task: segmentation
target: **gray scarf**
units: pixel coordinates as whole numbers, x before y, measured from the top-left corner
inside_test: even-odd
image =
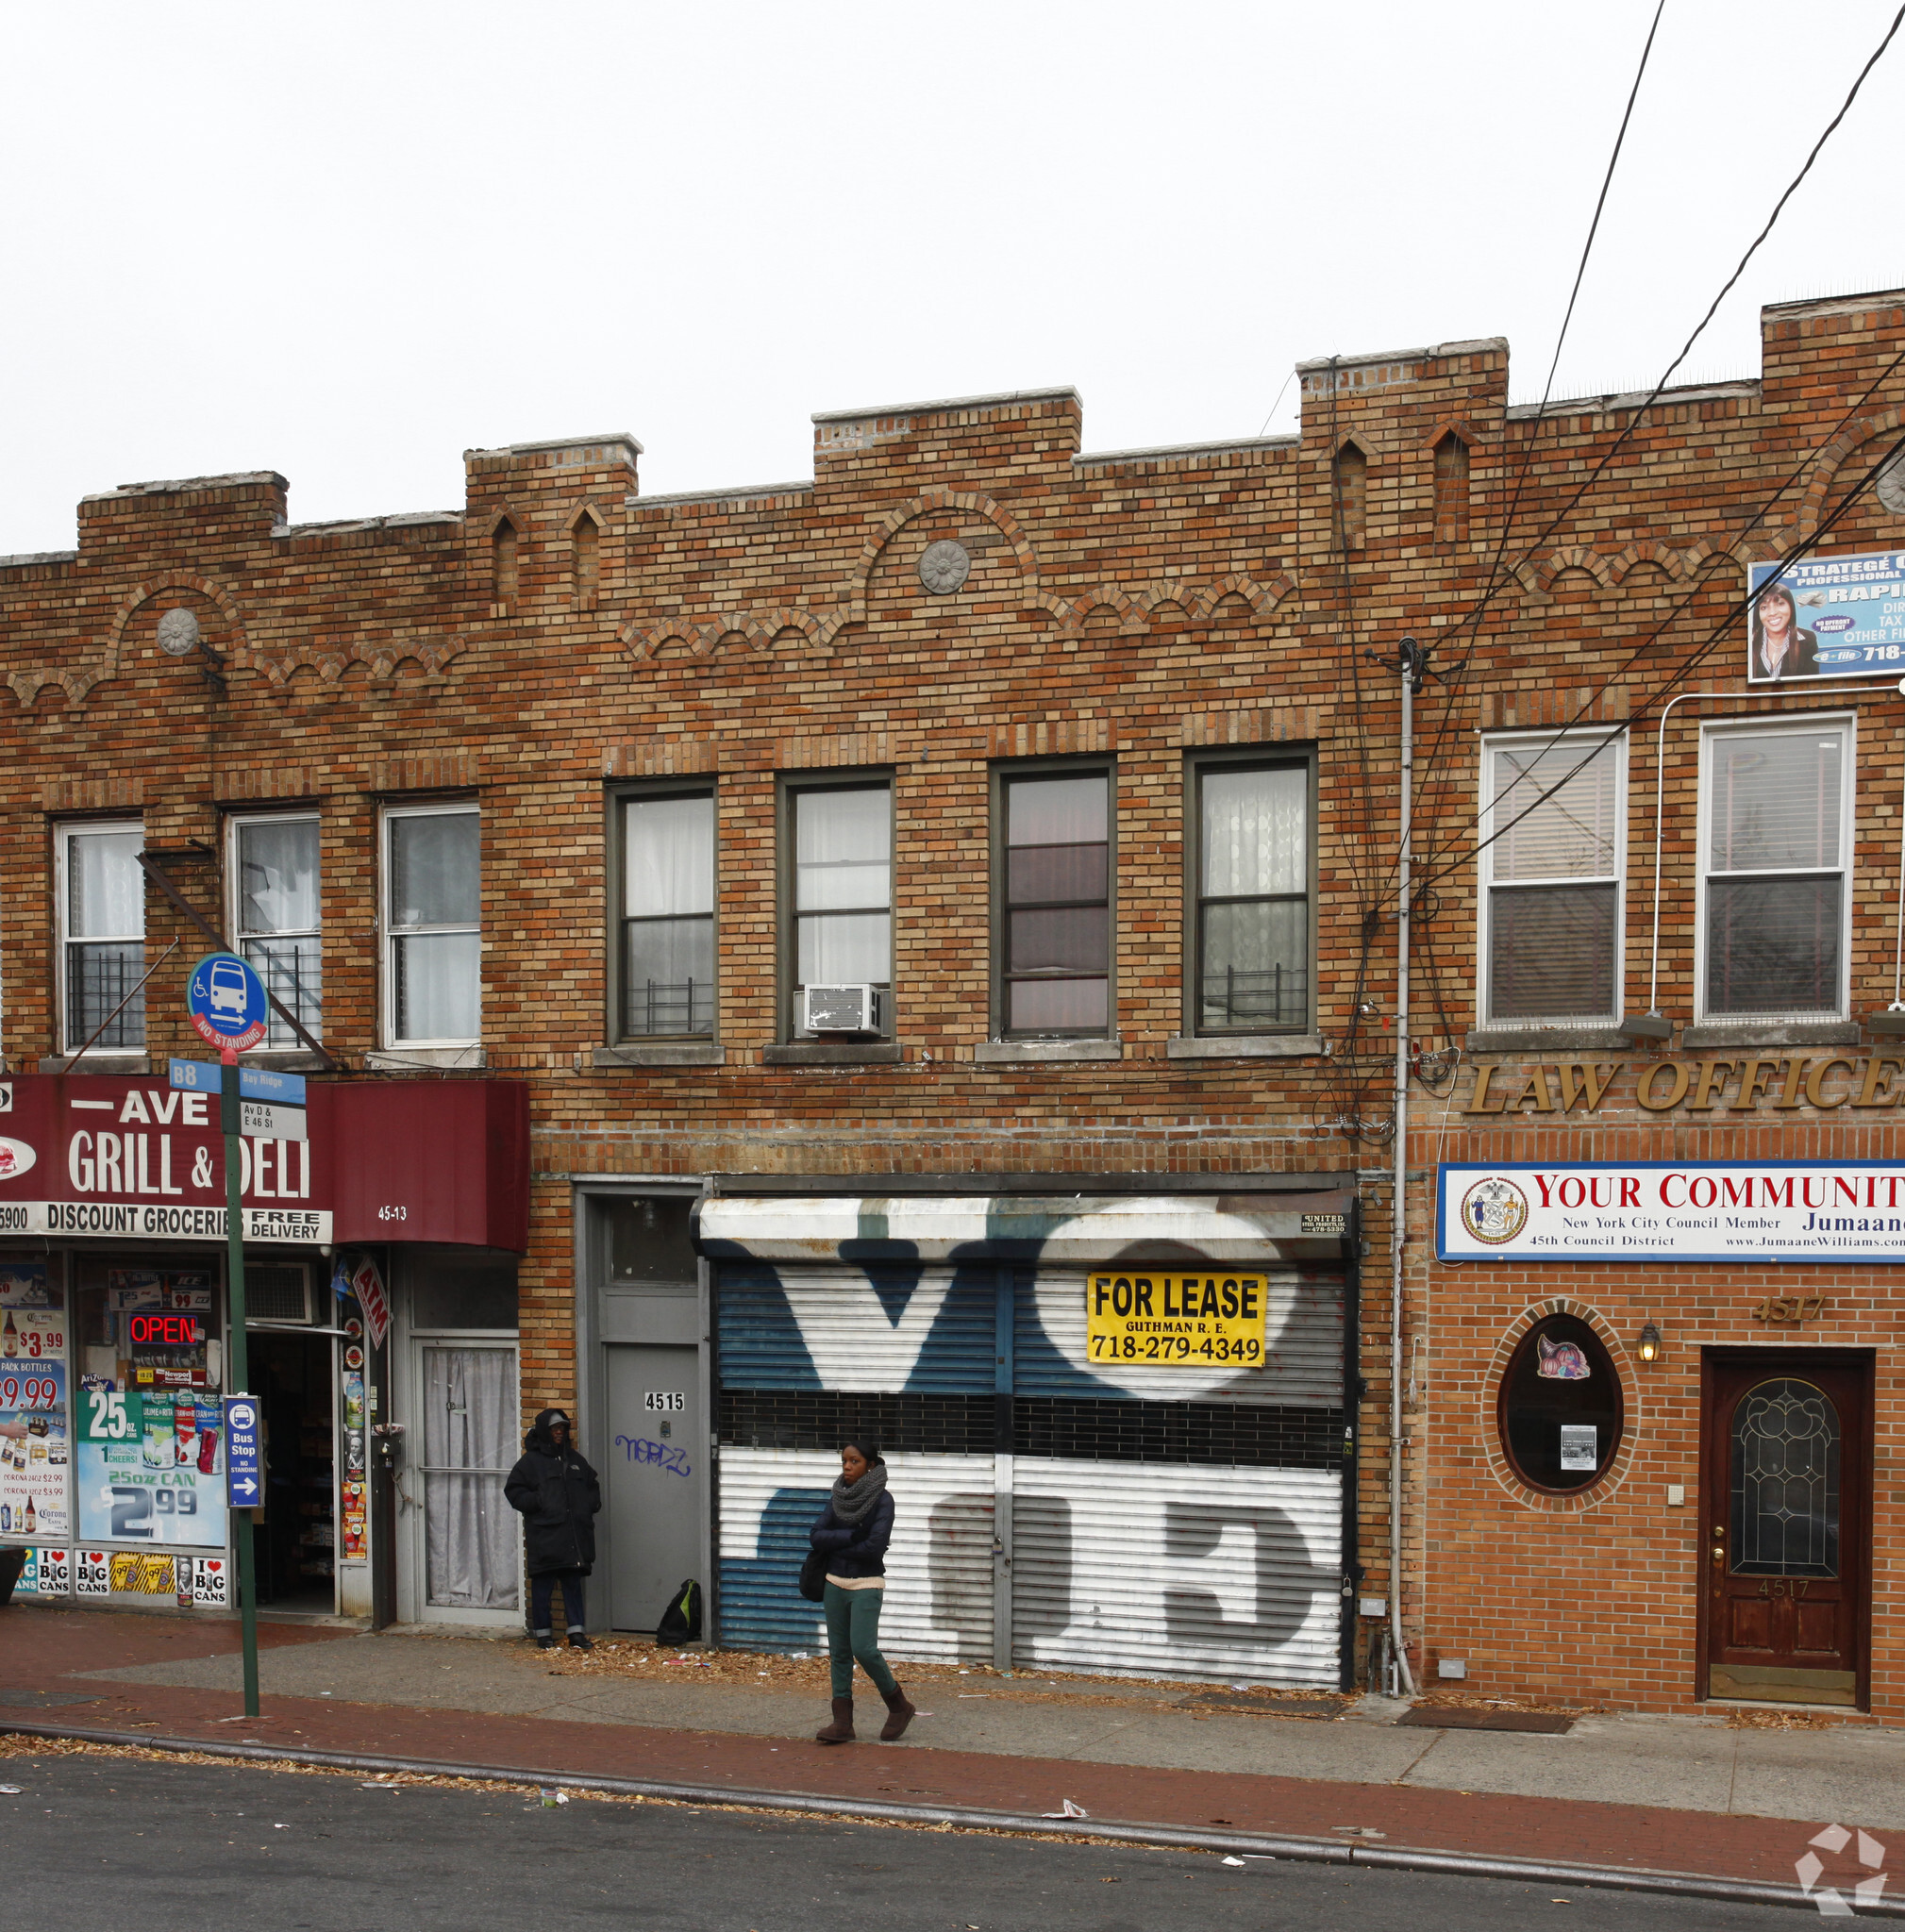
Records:
[[[835,1518],[844,1525],[855,1525],[867,1514],[887,1486],[887,1468],[883,1461],[872,1464],[855,1484],[848,1485],[843,1477],[835,1479],[831,1490],[830,1506]]]

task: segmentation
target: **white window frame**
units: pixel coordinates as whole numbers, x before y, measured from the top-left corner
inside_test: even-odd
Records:
[[[319,923],[308,932],[318,941],[321,990],[324,960],[322,818],[316,809],[276,812],[248,812],[228,814],[226,824],[226,930],[238,954],[244,958],[246,939],[268,936],[247,934],[242,927],[242,887],[241,858],[241,832],[243,827],[264,824],[295,823],[309,824],[319,828]],[[305,1051],[304,1042],[292,1033],[288,1041],[273,1043],[271,1033],[285,1026],[276,1010],[270,1012],[266,1038],[253,1052]],[[322,991],[317,1024],[298,1015],[313,1038],[323,1040]],[[287,932],[268,937],[306,937],[306,931]]]
[[[379,941],[379,1038],[388,1050],[452,1048],[464,1049],[480,1044],[481,1033],[468,1039],[399,1037],[395,1025],[394,940],[415,934],[472,932],[478,935],[477,1008],[479,1029],[481,1024],[483,985],[480,907],[481,856],[480,808],[476,800],[458,800],[421,805],[386,805],[380,812],[377,920]],[[475,924],[395,926],[391,920],[391,825],[398,820],[465,814],[478,819],[479,917]]]
[[[85,1041],[68,1030],[72,1008],[68,980],[69,944],[92,942],[129,944],[136,940],[143,948],[146,939],[142,920],[140,933],[120,936],[99,935],[75,941],[69,932],[70,902],[69,848],[73,837],[133,833],[143,842],[142,818],[118,820],[75,820],[57,823],[55,881],[56,912],[55,943],[58,1024],[63,1057],[77,1057]],[[137,1046],[92,1046],[85,1057],[123,1058],[128,1054],[146,1055],[148,1041]],[[142,908],[143,878],[140,883]]]
[[[1848,1017],[1851,965],[1851,921],[1854,880],[1853,808],[1856,788],[1857,714],[1849,712],[1764,713],[1750,717],[1702,722],[1696,834],[1696,926],[1694,1011],[1697,1023],[1744,1027],[1843,1021]],[[1833,732],[1843,736],[1838,871],[1841,875],[1838,1001],[1833,1008],[1761,1013],[1731,1011],[1709,1015],[1706,1005],[1709,944],[1709,857],[1712,824],[1713,773],[1713,746],[1723,738],[1774,733]],[[1795,867],[1788,869],[1723,874],[1722,877],[1789,877],[1829,871],[1824,867]]]
[[[1478,893],[1478,944],[1476,997],[1479,1030],[1502,1032],[1529,1028],[1612,1024],[1619,1020],[1624,997],[1628,825],[1629,738],[1625,728],[1613,737],[1615,764],[1614,846],[1612,880],[1615,888],[1614,946],[1612,1009],[1606,1012],[1496,1018],[1492,1010],[1492,922],[1496,883],[1494,873],[1496,806],[1493,782],[1495,754],[1501,751],[1576,747],[1581,754],[1610,739],[1608,726],[1484,734],[1480,739],[1479,792],[1480,872]],[[1609,874],[1499,882],[1503,890],[1542,886],[1586,886],[1609,883]],[[1503,824],[1527,807],[1524,801],[1510,805]]]

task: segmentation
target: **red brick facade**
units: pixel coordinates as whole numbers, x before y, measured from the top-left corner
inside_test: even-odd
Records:
[[[1305,365],[1302,435],[1212,448],[1081,455],[1079,401],[1064,390],[817,419],[813,482],[644,500],[627,438],[469,453],[461,510],[313,527],[286,524],[286,482],[271,473],[129,487],[82,503],[76,554],[0,561],[8,784],[0,827],[7,1059],[17,1071],[56,1054],[52,827],[74,816],[139,816],[187,895],[215,917],[221,816],[241,806],[308,801],[322,809],[326,1044],[357,1079],[377,1077],[376,817],[385,802],[472,796],[482,810],[484,1065],[531,1085],[537,1194],[523,1291],[524,1408],[575,1397],[572,1176],[1364,1173],[1363,1591],[1386,1587],[1388,1014],[1393,1013],[1396,676],[1364,656],[1417,635],[1446,676],[1418,705],[1416,1034],[1429,1052],[1465,1050],[1449,1099],[1416,1093],[1406,1353],[1410,1574],[1403,1597],[1418,1666],[1461,1657],[1472,1686],[1679,1709],[1691,1702],[1699,1556],[1693,1506],[1667,1511],[1663,1484],[1696,1481],[1700,1347],[1761,1337],[1742,1310],[1766,1291],[1716,1268],[1435,1265],[1429,1198],[1438,1159],[1889,1156],[1897,1131],[1879,1107],[1644,1111],[1623,1074],[1593,1114],[1464,1115],[1477,1063],[1641,1062],[1621,1043],[1475,1042],[1477,732],[1646,717],[1629,745],[1625,1011],[1646,1008],[1656,694],[1741,594],[1744,569],[1808,533],[1902,421],[1897,380],[1851,407],[1905,344],[1905,297],[1884,296],[1769,310],[1761,379],[1673,391],[1635,425],[1633,396],[1510,409],[1508,347],[1496,340]],[[1317,812],[1314,1037],[1242,1057],[1195,1057],[1184,990],[1186,758],[1207,747],[1313,746]],[[1114,1038],[1101,1059],[992,1056],[991,774],[1003,759],[1090,758],[1115,764]],[[785,775],[865,768],[894,778],[896,1058],[781,1064],[778,785]],[[717,781],[719,1013],[713,1064],[618,1063],[610,1017],[607,792],[622,782],[693,774]],[[1556,1510],[1518,1491],[1493,1444],[1502,1346],[1531,1306],[1559,1299],[1589,1310],[1621,1362],[1630,1424],[1618,1467],[1588,1507]],[[1872,1707],[1905,1716],[1905,1663],[1892,1632],[1900,1515],[1896,1270],[1783,1270],[1831,1298],[1806,1341],[1878,1349]],[[1850,1013],[1890,999],[1902,760],[1898,708],[1866,696],[1860,708]],[[1660,1007],[1692,1014],[1696,704],[1669,732]],[[224,664],[225,692],[155,642],[162,613],[190,608]],[[1868,494],[1827,546],[1855,552],[1899,541],[1900,523]],[[972,572],[956,595],[927,594],[917,565],[939,539],[963,544]],[[158,893],[147,893],[147,958],[197,937]],[[1743,690],[1737,628],[1683,689]],[[173,1002],[153,1000],[152,1056],[190,1044]],[[1472,640],[1465,629],[1499,547],[1512,569]],[[1663,1359],[1641,1368],[1630,1341],[1648,1316],[1666,1333]]]

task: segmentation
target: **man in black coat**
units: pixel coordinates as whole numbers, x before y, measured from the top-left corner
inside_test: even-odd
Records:
[[[570,1444],[570,1418],[560,1408],[540,1411],[525,1441],[525,1453],[506,1478],[505,1498],[524,1518],[526,1565],[530,1580],[532,1631],[539,1648],[553,1650],[552,1594],[560,1583],[570,1648],[584,1650],[593,1648],[586,1635],[583,1579],[591,1572],[595,1555],[593,1519],[602,1507],[600,1482],[594,1471]]]

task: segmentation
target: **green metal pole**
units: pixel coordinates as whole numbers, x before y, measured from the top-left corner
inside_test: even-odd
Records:
[[[224,1130],[228,1256],[227,1271],[230,1343],[227,1387],[230,1393],[250,1394],[247,1346],[242,1193],[242,1174],[239,1068],[235,1050],[226,1047],[222,1054],[221,1124]],[[253,1515],[248,1509],[231,1511],[241,1606],[244,1703],[244,1716],[256,1718],[260,1712],[258,1651],[257,1586]]]

